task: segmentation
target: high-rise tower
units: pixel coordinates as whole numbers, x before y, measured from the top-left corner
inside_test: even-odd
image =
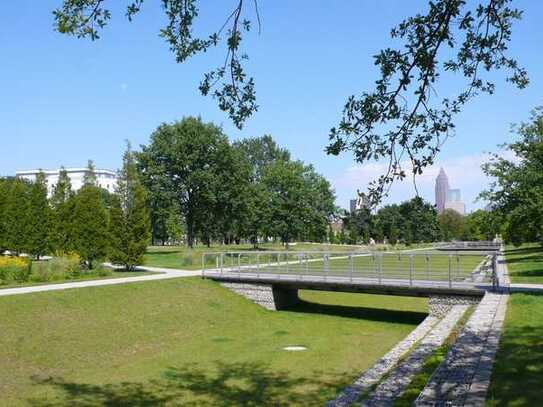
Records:
[[[442,167],[440,170],[438,177],[436,178],[435,189],[435,202],[436,208],[438,213],[442,213],[445,208],[445,204],[447,200],[447,196],[449,188],[448,178]]]

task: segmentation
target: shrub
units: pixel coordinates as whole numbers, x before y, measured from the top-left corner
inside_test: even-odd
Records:
[[[68,254],[62,256],[54,257],[50,260],[46,262],[34,262],[32,269],[32,280],[39,282],[55,281],[78,277],[81,273],[80,260],[79,256],[72,254]]]
[[[0,257],[0,284],[5,284],[10,282],[19,281],[27,281],[29,277],[31,269],[31,264],[29,260],[25,258],[15,257]]]

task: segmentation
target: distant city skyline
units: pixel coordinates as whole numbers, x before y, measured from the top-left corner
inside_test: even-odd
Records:
[[[461,197],[461,189],[457,188],[450,188],[449,180],[447,175],[442,166],[435,182],[435,205],[438,215],[447,209],[451,209],[462,215],[466,215],[466,209]]]

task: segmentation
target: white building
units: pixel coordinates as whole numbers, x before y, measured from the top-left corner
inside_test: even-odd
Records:
[[[29,181],[34,182],[38,173],[43,172],[45,176],[49,195],[51,195],[54,187],[58,181],[60,169],[54,170],[31,170],[17,171],[16,176]],[[112,193],[113,193],[115,189],[117,176],[115,172],[107,169],[94,169],[98,186]],[[71,187],[73,191],[79,190],[83,185],[83,181],[87,168],[65,168],[66,171],[71,183]]]

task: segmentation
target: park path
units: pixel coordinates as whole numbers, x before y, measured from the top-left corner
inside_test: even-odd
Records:
[[[175,278],[195,276],[201,276],[201,270],[186,270],[163,268],[144,266],[140,266],[137,270],[154,272],[158,274],[140,276],[111,278],[107,279],[80,281],[32,286],[0,289],[0,296],[4,296],[26,294],[40,292],[55,291],[76,288],[80,288],[101,286],[123,284],[139,282],[162,280]]]

